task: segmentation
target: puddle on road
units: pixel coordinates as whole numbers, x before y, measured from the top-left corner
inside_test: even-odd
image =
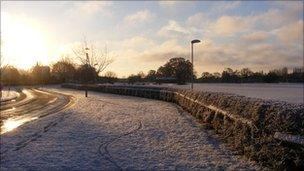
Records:
[[[20,126],[26,123],[27,122],[38,119],[38,117],[28,117],[24,118],[8,119],[3,121],[3,125],[1,127],[1,134],[3,134],[7,132],[11,131]]]

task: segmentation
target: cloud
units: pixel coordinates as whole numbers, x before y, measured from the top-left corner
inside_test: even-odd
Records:
[[[173,20],[169,20],[168,24],[164,26],[158,31],[158,35],[166,37],[175,37],[188,34],[191,32],[186,28],[180,25],[180,24]]]
[[[235,1],[233,2],[227,2],[221,6],[221,10],[225,11],[234,9],[240,6],[241,5],[241,1]]]
[[[235,69],[239,69],[244,67],[248,67],[254,70],[262,70],[285,66],[290,67],[294,67],[299,63],[303,62],[301,51],[290,47],[287,49],[279,45],[268,43],[258,43],[245,46],[241,46],[237,44],[212,44],[208,46],[202,46],[201,48],[197,48],[196,61],[197,65],[198,71],[202,71],[198,66],[204,66],[204,70],[211,72],[217,71],[225,69],[223,68],[231,67]]]
[[[298,20],[299,20],[299,16],[302,16],[303,10],[303,3],[298,1],[299,2],[293,1],[295,2],[281,2],[271,3],[272,5],[270,9],[263,13],[251,15],[247,17],[243,17],[253,25],[254,25],[256,29],[262,30],[269,31],[276,29],[294,22]]]
[[[200,44],[195,47],[195,57],[196,69],[199,73],[204,70],[208,70],[212,72],[218,71],[222,70],[227,67],[231,67],[237,69],[245,67],[249,67],[255,70],[262,70],[285,66],[290,67],[296,66],[299,63],[303,62],[302,56],[301,49],[296,49],[291,46],[283,46],[276,44],[271,43],[257,42],[253,44],[241,45],[244,43],[242,42],[231,44],[218,44],[209,39],[208,43]],[[160,45],[155,45],[150,49],[138,54],[138,61],[142,61],[143,64],[148,62],[152,62],[156,64],[163,64],[169,59],[173,57],[183,57],[189,60],[189,48],[184,46],[179,45],[177,39],[173,39],[163,43]],[[157,67],[160,65],[154,65]],[[255,35],[259,35],[259,33]]]
[[[283,1],[277,1],[273,3],[270,3],[270,4],[272,7],[281,9],[287,11],[292,12],[292,11],[296,13],[299,13],[303,11],[303,2],[299,1],[291,1],[287,3]]]
[[[178,42],[176,39],[172,39],[167,41],[166,41],[159,45],[157,45],[148,50],[144,51],[142,55],[146,57],[146,59],[155,60],[166,60],[171,58],[174,57],[180,56],[185,57],[188,52],[188,48],[186,48],[178,44]],[[170,54],[173,56],[168,56],[168,54]],[[159,55],[156,55],[157,54]]]
[[[183,57],[188,58],[188,48],[184,48],[184,47],[179,45],[177,39],[172,39],[159,44],[155,44],[149,47],[149,49],[143,49],[139,50],[138,48],[126,48],[124,44],[120,43],[124,48],[119,48],[113,53],[117,54],[117,57],[113,64],[111,64],[110,69],[112,71],[114,67],[116,72],[121,76],[127,76],[131,74],[135,74],[141,71],[146,72],[151,69],[156,69],[167,61],[173,57]],[[146,38],[142,37],[135,37],[122,41],[126,43],[129,41],[135,41],[134,45],[142,41],[146,41]]]
[[[197,4],[197,1],[175,1],[168,0],[164,1],[158,1],[158,4],[160,8],[160,11],[164,12],[162,13],[163,15],[174,16],[181,16],[181,15],[189,13],[190,10],[194,10],[192,9],[201,4]]]
[[[254,16],[251,21],[256,23],[257,24],[258,24],[263,28],[267,30],[270,30],[281,26],[287,23],[291,20],[293,20],[293,17],[290,16],[290,14],[287,14],[282,11],[283,10],[277,9],[271,9],[264,13],[263,13],[259,15]]]
[[[237,69],[248,67],[254,70],[266,70],[285,66],[288,67],[294,67],[303,62],[303,57],[302,53],[303,49],[299,48],[289,45],[283,45],[271,42],[257,41],[253,43],[248,44],[248,42],[240,41],[235,43],[227,44],[219,44],[212,42],[208,45],[204,45],[197,49],[197,65],[206,66],[211,71],[219,71],[227,67],[231,67]],[[251,38],[255,37],[252,35],[260,35],[258,36],[263,37],[261,33],[256,34],[252,34]]]
[[[140,36],[136,36],[129,39],[125,39],[122,43],[122,46],[126,49],[145,49],[151,47],[155,45],[154,41],[148,38]]]
[[[226,43],[218,43],[210,39],[206,40],[206,43],[199,44],[195,46],[195,68],[198,73],[205,71],[212,72],[221,71],[225,68],[230,67],[234,69],[240,69],[246,67],[248,67],[256,71],[263,70],[272,69],[276,67],[281,67],[285,66],[290,67],[294,67],[303,62],[302,53],[303,47],[301,50],[290,45],[282,45],[264,41],[269,36],[273,36],[269,33],[261,32],[255,32],[253,33],[244,35],[242,38],[228,44]],[[125,40],[120,44],[125,48],[120,48],[118,54],[119,58],[117,64],[114,66],[119,68],[119,72],[127,75],[141,71],[146,72],[151,69],[156,69],[171,58],[176,57],[184,57],[185,59],[189,59],[189,47],[185,45],[181,45],[178,39],[170,39],[159,44],[154,42],[146,48],[138,49],[137,46],[142,44],[142,42],[147,42],[151,41],[149,38],[137,36]],[[132,66],[139,66],[135,68],[126,67],[127,65]],[[255,43],[249,43],[246,41],[252,41]]]
[[[173,57],[181,56],[184,57],[188,56],[188,51],[189,49],[182,46],[178,44],[178,40],[174,39],[170,39],[160,44],[155,44],[154,42],[150,42],[154,44],[150,46],[149,47],[148,49],[140,50],[136,50],[135,51],[136,47],[127,49],[120,49],[117,53],[121,54],[125,54],[125,51],[132,51],[132,58],[138,62],[145,62],[143,63],[150,62],[154,62],[165,61]],[[131,40],[146,40],[148,39],[144,38],[135,37],[130,39]],[[122,46],[125,47],[124,43],[122,43]],[[126,40],[122,41],[126,43]]]
[[[298,65],[298,64],[303,62],[302,54],[300,49],[295,49],[294,47],[287,45],[282,45],[267,43],[259,43],[261,44],[256,44],[252,45],[246,49],[244,50],[246,57],[247,58],[243,57],[252,66],[259,67],[264,67],[268,69],[275,67],[281,67],[285,66],[289,67]]]
[[[257,14],[251,14],[247,16],[230,16],[224,15],[214,19],[208,17],[208,14],[200,12],[188,17],[186,20],[178,22],[174,20],[169,20],[167,24],[160,28],[157,34],[164,37],[173,38],[158,45],[156,43],[143,51],[139,51],[133,56],[133,60],[141,65],[147,65],[148,69],[156,69],[163,64],[169,59],[173,57],[185,57],[187,60],[189,56],[189,48],[185,45],[179,45],[179,39],[185,40],[195,33],[201,33],[197,35],[203,35],[204,39],[209,38],[208,43],[204,43],[196,46],[195,54],[196,70],[200,73],[203,71],[213,72],[222,70],[227,67],[231,67],[236,69],[240,69],[244,67],[248,67],[254,70],[265,70],[277,67],[293,67],[303,62],[303,56],[302,54],[303,48],[295,45],[304,44],[298,40],[303,40],[303,21],[298,19],[295,22],[294,13],[290,12],[285,14],[290,16],[286,18],[280,16],[278,12],[283,9],[272,9],[263,13]],[[218,39],[223,36],[229,37],[229,44]],[[274,26],[261,25],[267,21],[274,23]],[[134,44],[143,40],[142,38],[134,38]],[[273,40],[276,36],[281,42]],[[234,37],[237,33],[241,33],[239,37]],[[271,21],[273,20],[281,20],[279,21]]]
[[[281,42],[286,44],[287,43],[292,43],[299,44],[303,46],[303,20],[299,20],[299,21],[291,23],[291,24],[284,26],[276,30],[275,32],[278,38]]]
[[[111,6],[112,4],[112,2],[108,1],[87,1],[85,2],[73,2],[71,6],[70,4],[68,5],[72,7],[67,10],[67,14],[71,16],[91,16],[97,13],[99,13],[103,12],[104,15],[105,11],[106,8]],[[71,2],[66,2],[69,3]]]
[[[245,21],[241,17],[223,16],[222,16],[214,23],[213,27],[215,32],[220,35],[225,36],[230,36],[238,32],[240,32],[244,31],[249,27]]]
[[[241,39],[245,41],[246,42],[253,43],[262,42],[266,40],[270,37],[270,34],[268,32],[258,31],[256,32],[250,33],[242,36]]]
[[[220,12],[222,13],[227,11],[232,10],[240,6],[241,5],[241,1],[233,1],[231,2],[217,2],[213,8],[211,10],[212,13],[216,13]]]
[[[240,8],[247,6],[247,2],[239,2],[235,1],[214,3],[193,1],[189,2],[171,1],[160,1],[150,5],[143,2],[146,7],[135,11],[130,5],[118,4],[114,2],[116,10],[122,10],[121,12],[111,11],[112,2],[88,1],[84,2],[62,2],[58,5],[48,5],[56,3],[45,3],[44,7],[32,9],[35,5],[27,5],[23,7],[12,4],[10,9],[17,13],[24,13],[37,19],[42,27],[49,26],[42,31],[47,31],[52,43],[55,48],[60,44],[65,44],[82,38],[82,34],[86,33],[89,39],[100,41],[100,48],[103,48],[105,41],[109,41],[108,48],[117,52],[118,56],[113,66],[117,67],[117,72],[124,73],[135,73],[141,70],[156,69],[170,58],[180,56],[189,59],[189,41],[193,38],[201,38],[204,42],[195,46],[195,59],[197,71],[205,70],[210,72],[219,71],[226,67],[244,67],[268,69],[272,67],[291,66],[303,63],[303,2],[266,2],[265,8],[261,9],[256,8],[260,3],[254,2],[255,7],[249,7],[247,12]],[[66,9],[69,15],[59,13],[62,9]],[[104,17],[111,13],[112,18]],[[68,25],[64,24],[68,21],[73,21]],[[60,22],[56,22],[56,18],[60,18]],[[127,15],[120,17],[127,11]],[[155,18],[158,13],[160,18]]]
[[[190,26],[198,26],[200,27],[204,25],[205,22],[209,20],[206,15],[207,14],[205,14],[201,12],[197,13],[187,18],[189,19],[186,20],[186,24]]]
[[[136,13],[129,15],[124,18],[124,22],[128,24],[136,24],[149,21],[153,19],[155,16],[155,14],[151,13],[149,10],[145,9],[146,10],[137,11]]]

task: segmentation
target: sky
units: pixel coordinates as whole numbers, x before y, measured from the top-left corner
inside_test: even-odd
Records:
[[[54,63],[65,55],[73,56],[71,48],[83,41],[85,37],[88,42],[94,44],[97,48],[102,50],[106,47],[114,61],[104,72],[113,71],[120,77],[126,77],[131,74],[135,74],[141,71],[146,72],[152,69],[156,69],[173,57],[183,57],[189,60],[190,54],[190,40],[199,38],[202,42],[194,45],[194,68],[199,76],[203,72],[220,72],[226,68],[240,69],[248,67],[255,71],[267,71],[274,68],[303,66],[303,1],[247,1],[243,2],[235,1],[146,1],[29,1],[1,1],[1,53],[5,63],[24,69],[29,69],[37,62],[47,65]]]

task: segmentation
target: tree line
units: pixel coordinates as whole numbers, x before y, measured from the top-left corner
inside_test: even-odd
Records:
[[[192,77],[192,65],[190,61],[183,58],[171,58],[165,65],[161,66],[156,70],[150,70],[146,75],[142,72],[140,72],[136,75],[133,74],[128,77],[128,83],[141,82],[149,82],[164,83],[168,82],[173,83],[183,84],[190,81],[193,76],[194,82],[201,83],[277,83],[281,82],[302,83],[304,82],[304,67],[293,68],[293,72],[288,72],[288,69],[285,67],[278,69],[271,70],[267,73],[263,72],[264,71],[255,72],[248,68],[244,68],[240,70],[234,70],[230,68],[224,69],[221,73],[217,72],[213,73],[203,72],[200,77],[197,77],[194,70],[194,74]]]
[[[287,67],[282,67],[284,68],[271,70],[267,73],[262,72],[264,71],[254,72],[248,68],[244,68],[240,70],[234,70],[230,68],[226,68],[222,73],[214,72],[216,73],[203,72],[200,78],[197,79],[196,82],[207,83],[277,83],[282,82],[299,83],[304,82],[304,67],[302,67],[294,68],[292,72],[288,72],[288,71]]]
[[[185,59],[181,57],[176,57],[178,58],[172,58],[162,66],[161,66],[156,70],[149,70],[146,76],[143,72],[140,72],[136,75],[133,74],[128,77],[128,82],[132,84],[136,82],[145,82],[166,83],[171,83],[184,84],[191,79],[193,75],[192,70],[192,64],[189,60],[185,60]]]
[[[103,76],[98,76],[96,69],[87,64],[76,65],[69,59],[63,59],[49,66],[45,65],[42,65],[38,63],[30,69],[26,70],[18,69],[13,66],[7,66],[0,68],[1,75],[0,80],[1,78],[1,84],[6,85],[26,85],[47,84],[73,83],[93,83],[102,81],[105,82],[113,83],[116,81],[117,77],[115,73],[110,71],[106,72]]]
[[[83,52],[82,62],[80,64],[76,64],[71,58],[65,57],[50,66],[42,65],[38,63],[29,70],[27,71],[16,68],[12,66],[3,66],[0,68],[1,84],[8,85],[24,85],[47,84],[72,83],[108,83],[123,82],[132,84],[140,82],[167,83],[171,83],[184,84],[193,78],[195,82],[200,83],[267,83],[290,82],[304,82],[304,72],[303,68],[294,68],[292,72],[288,72],[286,67],[280,69],[270,70],[267,74],[262,71],[258,72],[254,72],[248,68],[244,68],[240,70],[234,70],[230,68],[226,68],[222,73],[216,72],[215,73],[203,72],[200,77],[196,77],[196,73],[192,74],[192,65],[190,61],[183,58],[182,57],[172,58],[156,70],[150,70],[146,75],[143,71],[136,74],[132,74],[125,79],[119,79],[115,73],[111,71],[107,72],[100,77],[101,73],[111,61],[104,60],[97,65],[99,61],[95,58],[93,63],[86,60],[93,60]]]

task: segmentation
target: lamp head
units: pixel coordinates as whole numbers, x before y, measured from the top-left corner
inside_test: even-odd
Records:
[[[197,39],[195,39],[191,41],[191,44],[198,43],[202,42],[201,41]]]

